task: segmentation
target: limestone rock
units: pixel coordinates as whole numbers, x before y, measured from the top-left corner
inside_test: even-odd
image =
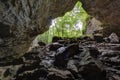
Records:
[[[47,80],[74,80],[74,78],[70,71],[65,70],[65,71],[52,68],[48,70],[50,71],[48,75]]]
[[[119,37],[114,33],[112,33],[109,37],[111,43],[119,43]]]
[[[88,20],[87,21],[86,27],[87,26],[86,34],[90,34],[89,35],[94,33],[94,32],[102,29],[101,24],[102,26],[102,23],[96,19],[94,18],[92,18]]]
[[[58,48],[63,47],[63,45],[56,42],[57,43],[53,43],[49,45],[47,46],[49,46],[49,50],[52,51],[57,51]]]
[[[104,29],[102,30],[104,34],[104,36],[109,36],[112,32],[116,32],[116,34],[120,36],[120,31],[119,33],[120,29],[120,25],[119,27],[120,23],[120,8],[119,10],[120,4],[120,0],[93,0],[95,1],[89,0],[79,0],[82,2],[83,6],[83,7],[87,12],[89,14],[93,17],[94,17],[98,20],[101,21],[102,25],[102,26]],[[88,26],[88,31],[87,32],[91,33],[91,31],[95,30],[98,25],[99,27],[99,22],[98,24],[95,20],[93,24],[92,22],[93,22],[93,19],[89,21],[91,21],[90,23],[92,24],[88,25],[89,26],[91,27],[89,28]],[[91,28],[92,26],[92,28],[90,31],[89,29]]]
[[[120,18],[119,20],[120,16],[120,8],[119,10],[120,4],[120,0],[93,0],[95,1],[88,0],[80,0],[83,4],[84,9],[91,15],[95,17],[95,18],[99,20],[104,24],[119,25],[120,25]]]
[[[70,11],[74,6],[77,1],[78,0],[51,0],[53,1],[49,0],[0,0],[0,38],[2,38],[5,42],[4,47],[0,47],[0,53],[1,55],[6,54],[7,56],[7,54],[11,55],[16,54],[20,54],[20,55],[27,51],[30,45],[30,44],[37,34],[40,34],[48,30],[51,20],[59,16],[63,16],[65,12]]]

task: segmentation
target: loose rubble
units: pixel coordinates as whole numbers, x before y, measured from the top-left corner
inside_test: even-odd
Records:
[[[6,63],[4,62],[0,64],[0,74],[2,79],[0,80],[120,80],[120,42],[118,42],[115,38],[115,42],[117,41],[117,43],[114,43],[110,39],[110,42],[106,42],[104,37],[98,35],[93,39],[92,39],[89,37],[85,37],[74,39],[68,39],[68,40],[60,38],[56,38],[53,40],[54,42],[48,45],[46,45],[40,41],[39,44],[43,44],[42,47],[40,46],[35,47],[32,51],[26,53],[17,59],[14,59],[13,61]]]

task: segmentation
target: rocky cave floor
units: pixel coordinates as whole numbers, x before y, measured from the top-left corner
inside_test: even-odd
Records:
[[[32,50],[26,53],[22,56],[18,58],[13,60],[14,61],[4,63],[0,62],[0,76],[1,80],[120,80],[120,44],[118,36],[114,33],[113,33],[108,37],[104,37],[100,35],[94,35],[94,37],[93,38],[87,37],[87,36],[75,39],[62,39],[55,37],[53,39],[53,43],[47,45],[41,42],[38,42],[39,46],[32,48]]]

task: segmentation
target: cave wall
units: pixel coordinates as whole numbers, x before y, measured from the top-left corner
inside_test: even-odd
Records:
[[[5,56],[9,56],[12,54],[19,54],[23,53],[28,50],[28,46],[29,47],[31,42],[35,37],[35,36],[44,32],[49,29],[49,26],[51,22],[51,20],[59,16],[63,16],[65,12],[70,11],[74,6],[77,1],[78,0],[0,0],[0,58]]]
[[[80,0],[82,3],[84,8],[87,12],[89,14],[93,17],[97,18],[96,19],[101,21],[102,23],[102,25],[101,25],[103,28],[102,33],[103,31],[103,35],[107,36],[111,34],[113,32],[118,33],[116,34],[120,36],[120,25],[119,27],[120,23],[120,0]]]
[[[119,28],[120,22],[120,0],[0,0],[0,57],[4,56],[4,55],[8,54],[8,56],[11,54],[18,54],[23,53],[27,50],[30,45],[31,41],[33,40],[35,36],[44,32],[49,29],[49,27],[51,20],[59,16],[65,15],[63,14],[68,11],[69,11],[73,8],[77,1],[81,1],[83,5],[83,7],[90,15],[98,20],[100,20],[104,29],[103,32],[103,33],[108,34],[114,31],[115,32],[120,35],[120,31],[119,33],[120,27]]]
[[[98,31],[98,32],[103,29],[101,25],[103,24],[95,18],[91,18],[87,20],[86,23],[87,28],[85,33],[89,35],[91,35]]]

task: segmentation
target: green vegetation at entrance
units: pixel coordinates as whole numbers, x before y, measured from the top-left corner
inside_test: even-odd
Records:
[[[44,42],[46,43],[50,43],[52,39],[53,36],[64,37],[72,38],[73,37],[79,37],[83,35],[84,35],[84,33],[86,29],[86,21],[89,17],[89,16],[86,12],[82,7],[82,5],[79,1],[75,6],[72,11],[66,13],[64,16],[60,17],[57,18],[52,21],[52,25],[50,27],[48,31],[39,36],[39,40]]]

